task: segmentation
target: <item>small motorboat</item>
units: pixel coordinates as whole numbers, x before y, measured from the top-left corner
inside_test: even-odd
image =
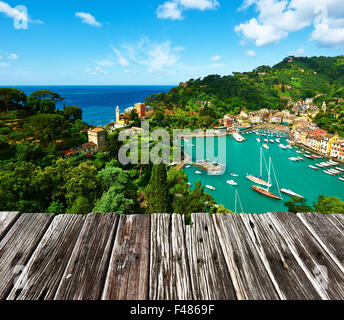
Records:
[[[208,185],[206,185],[206,188],[210,190],[214,191],[217,189],[215,187]]]
[[[263,147],[268,150],[270,149],[268,145],[267,144],[263,144]]]
[[[299,198],[304,199],[304,197],[290,190],[286,189],[283,189],[283,187],[280,191],[291,196]]]
[[[233,186],[238,186],[238,182],[237,184],[234,180],[229,180],[228,179],[227,184],[229,184]]]
[[[314,166],[310,165],[308,167],[315,170],[318,170],[318,168]]]
[[[281,149],[286,150],[287,148],[285,145],[281,144],[279,144],[279,146]]]
[[[231,173],[231,176],[235,177],[239,177],[240,176],[234,173]]]
[[[202,172],[198,171],[195,171],[196,174],[201,175],[202,175]]]

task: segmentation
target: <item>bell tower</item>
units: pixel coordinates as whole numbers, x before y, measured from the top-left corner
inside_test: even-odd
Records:
[[[120,110],[119,106],[117,106],[116,111],[116,123],[119,124],[120,124]]]

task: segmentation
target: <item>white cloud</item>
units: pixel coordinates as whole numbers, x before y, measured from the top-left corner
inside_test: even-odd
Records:
[[[130,65],[127,59],[123,57],[120,51],[112,46],[111,46],[113,50],[117,56],[118,60],[117,60],[119,64],[121,64],[123,66],[128,66]]]
[[[100,74],[106,75],[107,73],[108,75],[108,72],[103,70],[101,67],[96,67],[94,70],[88,67],[85,69],[88,74],[92,76],[96,76]]]
[[[156,45],[147,52],[147,58],[145,61],[141,62],[149,67],[147,71],[151,73],[157,71],[161,71],[165,68],[169,68],[174,66],[178,62],[179,58],[175,52],[175,50],[171,47],[171,43],[168,41],[164,42],[164,43]]]
[[[103,67],[110,67],[114,65],[115,63],[114,61],[108,60],[101,60],[99,61],[95,61],[95,63]]]
[[[221,58],[221,56],[220,55],[216,55],[210,59],[212,60],[210,61],[214,61],[215,62],[220,60]]]
[[[255,51],[253,50],[247,50],[246,49],[245,54],[250,57],[255,57],[256,55]]]
[[[266,25],[260,24],[254,17],[248,22],[235,27],[235,31],[243,34],[245,38],[249,39],[253,39],[258,47],[270,44],[279,42],[280,40],[288,35],[286,32],[278,30],[277,28],[271,25]]]
[[[6,16],[11,18],[29,22],[31,23],[44,24],[43,21],[39,20],[31,20],[28,16],[26,12],[24,12],[12,7],[7,3],[3,1],[0,1],[0,13],[4,13]]]
[[[319,7],[315,11],[318,15],[314,21],[314,26],[315,30],[311,33],[311,40],[316,41],[319,46],[324,47],[339,47],[344,46],[344,18],[340,19],[340,18],[334,19],[336,18],[329,18],[327,10],[324,6],[323,8]]]
[[[298,49],[294,52],[292,52],[288,55],[297,56],[305,56],[306,52],[305,49],[301,48]]]
[[[27,21],[28,19],[27,15],[23,12],[21,12],[15,8],[13,8],[8,4],[2,1],[0,1],[0,12],[4,13],[7,16],[14,19],[21,19]]]
[[[100,25],[102,24],[97,21],[96,21],[95,17],[90,14],[91,13],[78,12],[74,15],[77,17],[81,18],[83,23],[93,26],[98,27],[102,26]]]
[[[196,9],[201,10],[214,9],[218,7],[219,6],[219,2],[216,0],[179,0],[180,5],[187,9]]]
[[[183,19],[182,15],[182,11],[177,2],[165,2],[165,3],[159,6],[157,10],[157,14],[158,18],[162,19],[181,20]]]
[[[10,65],[8,63],[2,62],[0,63],[0,67],[7,67]]]
[[[216,0],[170,0],[172,1],[167,1],[159,6],[157,10],[157,14],[158,18],[162,19],[181,20],[183,19],[182,13],[186,10],[192,10],[190,9],[205,11],[203,10],[208,10],[215,9],[219,6],[219,2]]]
[[[7,58],[10,60],[11,60],[15,61],[19,59],[19,56],[16,54],[9,54]]]
[[[170,73],[179,62],[180,60],[179,53],[185,49],[178,46],[173,47],[170,41],[167,41],[159,43],[155,43],[151,42],[148,38],[143,38],[136,44],[126,44],[122,45],[123,50],[120,52],[117,50],[122,59],[130,65],[129,61],[130,62],[138,66],[144,66],[147,68],[147,72],[151,73],[158,72]]]
[[[235,27],[235,31],[240,34],[246,39],[255,41],[257,46],[263,46],[276,43],[287,37],[289,33],[299,31],[314,24],[314,30],[311,37],[318,45],[325,46],[339,46],[344,44],[344,24],[343,20],[344,12],[343,0],[245,0],[240,10],[242,10],[254,5],[259,16],[250,19],[250,20]]]

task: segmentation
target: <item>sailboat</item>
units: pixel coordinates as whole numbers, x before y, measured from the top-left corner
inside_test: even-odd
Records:
[[[268,180],[268,184],[271,185],[266,189],[262,187],[254,185],[253,187],[252,185],[252,189],[261,194],[276,200],[282,200],[282,197],[281,192],[279,197],[270,191],[270,187],[272,186],[271,181],[271,171],[272,161],[270,156],[269,161],[269,171],[268,176],[269,176]],[[276,182],[278,185],[277,179],[275,174]],[[280,192],[280,188],[279,191]]]
[[[263,151],[261,147],[260,150],[260,177],[258,177],[253,175],[247,175],[247,179],[253,182],[267,187],[271,187],[272,185],[269,183],[265,181],[261,178],[262,177],[263,165]]]

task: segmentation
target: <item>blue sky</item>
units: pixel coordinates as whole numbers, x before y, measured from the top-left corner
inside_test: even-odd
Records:
[[[144,0],[108,1],[72,0],[68,1],[54,0],[49,1],[37,0],[0,0],[0,85],[49,85],[106,84],[110,85],[127,84],[177,84],[188,79],[201,77],[214,73],[224,75],[237,71],[248,71],[262,64],[273,65],[277,63],[289,54],[311,56],[320,55],[333,56],[343,54],[344,42],[344,9],[343,0]],[[27,29],[17,29],[14,24],[19,21],[22,26],[27,21]],[[20,8],[15,7],[19,5],[25,6],[27,13]]]

